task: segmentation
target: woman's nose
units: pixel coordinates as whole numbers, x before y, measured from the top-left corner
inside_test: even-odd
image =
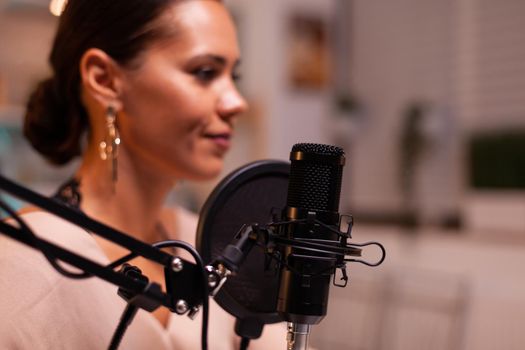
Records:
[[[222,119],[229,119],[247,111],[248,107],[247,102],[237,89],[236,87],[233,87],[223,92],[218,104],[218,112]]]

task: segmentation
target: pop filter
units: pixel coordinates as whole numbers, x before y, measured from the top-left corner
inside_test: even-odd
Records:
[[[230,244],[243,225],[256,223],[265,224],[272,222],[272,210],[285,208],[290,168],[289,162],[270,160],[252,162],[232,172],[216,186],[201,210],[197,232],[197,248],[205,263],[210,263],[221,254],[226,246]],[[243,337],[257,338],[264,324],[282,321],[276,310],[279,287],[279,272],[276,263],[268,260],[262,249],[255,246],[240,268],[236,276],[229,279],[214,298],[220,306],[239,320],[236,326],[237,333]]]

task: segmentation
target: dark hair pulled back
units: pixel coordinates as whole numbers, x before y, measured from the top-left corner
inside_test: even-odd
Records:
[[[29,98],[24,124],[24,134],[34,148],[52,163],[57,165],[64,164],[81,154],[81,139],[89,124],[87,113],[80,99],[80,61],[84,53],[91,48],[101,49],[119,63],[124,65],[131,63],[148,44],[163,35],[162,30],[151,23],[159,17],[165,8],[176,0],[70,0],[61,16],[49,60],[53,74],[52,78],[41,81]]]

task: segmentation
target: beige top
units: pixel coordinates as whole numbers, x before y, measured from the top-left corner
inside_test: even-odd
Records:
[[[74,280],[64,277],[54,270],[40,252],[0,234],[0,349],[107,349],[126,303],[117,294],[117,287],[96,277],[82,280]],[[119,349],[200,349],[201,318],[192,321],[185,316],[171,314],[166,329],[153,316],[141,309],[128,329]],[[105,264],[109,262],[90,234],[74,225],[43,212],[34,212],[22,216],[34,230],[36,234],[89,258]],[[225,322],[233,324],[232,317],[218,307],[215,302],[210,301],[210,319],[208,341],[210,349],[232,350],[233,329],[224,335]],[[195,232],[197,221],[195,215],[180,209],[176,212],[178,228]]]

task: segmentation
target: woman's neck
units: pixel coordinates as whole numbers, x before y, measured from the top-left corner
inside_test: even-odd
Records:
[[[111,160],[102,161],[96,152],[86,153],[77,175],[80,182],[80,191],[82,195],[81,209],[90,216],[146,242],[152,242],[159,239],[156,227],[161,219],[161,212],[166,195],[174,184],[174,180],[147,167],[139,161],[131,157],[125,150],[121,150],[118,159],[118,180],[114,182],[111,175]]]

